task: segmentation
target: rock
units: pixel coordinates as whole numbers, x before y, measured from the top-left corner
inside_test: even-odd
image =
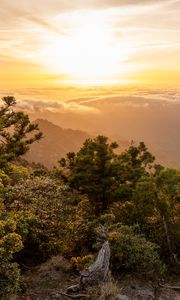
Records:
[[[135,295],[135,300],[153,300],[155,299],[155,295],[154,290],[152,287],[140,287],[142,288],[137,288]]]
[[[131,300],[131,298],[125,295],[121,294],[120,294],[116,296],[115,299],[116,300]]]
[[[176,291],[173,291],[168,289],[164,289],[160,292],[160,296],[159,294],[158,300],[179,300],[180,298],[180,292]]]
[[[65,298],[61,298],[63,297],[58,293],[55,293],[51,295],[51,298],[47,298],[46,300],[52,299],[50,300],[62,300]]]
[[[137,282],[133,281],[135,282],[127,282],[127,286],[125,282],[124,285],[124,286],[121,291],[122,294],[127,296],[128,297],[133,300],[155,300],[155,291],[152,285],[148,284],[142,284],[142,282],[137,283]]]

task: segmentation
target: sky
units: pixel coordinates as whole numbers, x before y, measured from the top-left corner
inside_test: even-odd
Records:
[[[72,0],[1,0],[0,7],[0,88],[57,87],[69,84],[74,85],[97,85],[128,84],[137,83],[141,85],[149,84],[163,86],[179,86],[180,69],[180,0],[128,0],[124,1],[118,0]]]
[[[27,112],[32,121],[38,118],[46,119],[62,127],[84,130],[95,135],[100,133],[112,137],[138,141],[144,141],[159,153],[171,159],[173,165],[180,165],[180,144],[179,140],[180,122],[180,0],[55,0],[0,0],[0,97],[11,95],[15,96],[17,103],[17,108]]]

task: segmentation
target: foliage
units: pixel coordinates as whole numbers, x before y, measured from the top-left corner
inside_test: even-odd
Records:
[[[127,200],[132,199],[133,188],[138,180],[150,170],[153,166],[154,158],[148,150],[143,142],[142,142],[136,147],[132,145],[125,151],[119,155],[115,154],[115,150],[119,145],[115,143],[108,144],[108,138],[104,136],[98,136],[97,138],[86,140],[82,148],[76,153],[68,153],[66,158],[61,158],[60,163],[61,167],[65,170],[64,174],[67,175],[68,181],[71,186],[81,192],[87,194],[90,201],[95,210],[97,216],[106,211],[113,202],[121,200]]]
[[[67,205],[69,201],[75,201],[75,196],[78,200],[78,195],[70,193],[65,185],[61,182],[57,182],[49,177],[39,177],[35,176],[19,182],[19,183],[6,189],[4,193],[4,202],[9,212],[15,212],[13,215],[17,225],[16,231],[21,235],[23,239],[24,247],[20,254],[21,259],[25,260],[34,260],[34,262],[44,260],[52,254],[55,254],[59,252],[65,251],[66,245],[64,241],[66,228],[69,224],[68,213],[71,218],[72,216],[70,212],[73,210],[73,205]]]
[[[92,264],[94,256],[90,254],[89,254],[87,255],[86,255],[82,257],[72,257],[70,263],[71,261],[72,268],[80,272],[85,269],[89,267],[90,265],[91,264]]]
[[[20,251],[22,248],[22,243],[20,235],[19,235],[15,232],[16,228],[16,224],[12,218],[1,215],[0,226],[0,263],[1,261],[0,268],[0,298],[3,299],[9,299],[9,296],[18,291],[19,287],[20,275],[18,267],[16,263],[12,263],[13,254],[16,252]]]
[[[153,162],[154,164],[155,157],[149,152],[147,148],[143,142],[140,142],[138,146],[131,145],[128,149],[123,152],[117,157],[118,161],[118,171],[120,182],[121,183],[129,184],[134,187],[136,183],[139,179],[150,171],[154,166]],[[127,189],[127,184],[126,187]]]
[[[165,269],[162,260],[168,264],[177,263],[178,243],[180,238],[178,234],[179,219],[180,171],[171,169],[167,169],[155,164],[153,156],[142,141],[138,146],[132,145],[119,155],[115,151],[118,145],[114,143],[108,143],[107,137],[99,136],[94,139],[88,139],[77,153],[68,153],[66,158],[60,160],[61,168],[50,171],[39,164],[29,166],[26,162],[11,162],[27,151],[30,144],[41,138],[38,127],[30,123],[28,116],[14,110],[15,100],[12,96],[3,98],[4,105],[0,110],[0,134],[1,138],[0,149],[0,217],[0,298],[5,300],[19,289],[20,277],[17,262],[22,265],[35,265],[52,256],[60,253],[71,259],[72,270],[80,271],[88,266],[92,261],[94,254],[102,244],[102,240],[108,238],[111,246],[111,268],[113,272],[126,271],[144,273],[161,274]],[[112,283],[111,287],[106,284],[101,292],[102,300],[112,296],[116,286]]]
[[[7,163],[5,168],[4,169],[4,170],[9,177],[11,185],[13,185],[17,183],[21,180],[27,179],[31,174],[31,170],[27,167],[13,163]]]
[[[156,241],[161,247],[165,256],[169,255],[173,259],[173,253],[177,248],[176,238],[178,237],[178,232],[175,228],[178,221],[178,196],[179,192],[180,172],[176,170],[170,169],[163,169],[158,175],[154,177],[150,177],[142,178],[138,183],[136,187],[135,194],[135,201],[136,209],[138,212],[137,217],[145,223],[148,224],[153,218],[156,225],[153,229],[154,231],[154,236],[156,236]],[[151,235],[152,233],[152,227],[149,223],[149,229],[151,229]]]
[[[90,203],[86,197],[85,197],[81,199],[81,200],[73,209],[71,212],[72,214],[68,222],[66,222],[66,239],[67,251],[74,254],[75,253],[78,255],[82,255],[87,254],[87,253],[92,251],[92,247],[96,242],[96,228],[98,224],[99,220],[96,217],[92,212],[92,209]]]
[[[83,146],[77,154],[73,153],[67,153],[67,159],[61,159],[60,163],[62,167],[68,168],[70,172],[69,179],[70,186],[88,195],[90,201],[95,209],[96,215],[107,209],[108,206],[111,201],[111,195],[115,182],[114,178],[116,171],[114,160],[115,155],[114,150],[119,146],[115,143],[108,144],[106,137],[102,136],[98,136],[95,140],[90,139],[86,140]]]
[[[4,187],[8,185],[10,183],[10,179],[8,175],[2,170],[0,170],[0,194],[2,192]]]
[[[109,277],[108,280],[102,283],[97,286],[90,286],[86,288],[86,291],[88,295],[89,295],[91,300],[97,299],[102,300],[111,300],[115,299],[120,292],[121,290],[118,286],[118,282],[115,281],[112,277],[113,276],[107,276]]]
[[[7,96],[2,98],[3,106],[0,107],[0,139],[1,137],[0,146],[0,166],[3,167],[8,162],[14,160],[18,157],[26,153],[29,149],[29,145],[38,140],[42,138],[42,134],[39,130],[38,125],[30,122],[28,115],[27,115],[22,112],[14,110],[16,103],[15,97]]]
[[[14,294],[15,294],[19,291],[20,285],[20,272],[16,263],[3,262],[3,264],[1,261],[0,270],[0,299],[5,300],[9,300],[9,297]]]
[[[120,291],[120,288],[119,290],[117,282],[110,277],[110,280],[109,280],[101,285],[100,290],[100,295],[99,300],[109,300],[113,299],[117,296]]]
[[[12,257],[13,253],[18,252],[22,247],[21,237],[16,232],[15,234],[16,225],[14,221],[10,219],[6,219],[8,220],[1,220],[0,223],[0,259],[6,261],[12,259]]]
[[[160,273],[164,271],[164,268],[160,260],[157,250],[158,247],[155,244],[148,241],[142,235],[134,233],[133,228],[123,225],[119,225],[117,224],[111,228],[109,235],[109,239],[111,246],[111,251],[112,267],[114,271],[124,270],[140,272],[153,272]]]

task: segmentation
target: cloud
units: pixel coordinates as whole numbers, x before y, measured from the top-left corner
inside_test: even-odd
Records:
[[[173,110],[171,109],[180,110],[180,93],[176,90],[161,90],[157,89],[151,90],[147,89],[147,90],[134,89],[131,91],[123,91],[123,89],[121,93],[114,95],[110,93],[93,97],[87,96],[66,101],[50,100],[28,99],[23,99],[23,94],[21,99],[17,101],[17,108],[25,111],[30,114],[38,114],[50,113],[59,114],[84,115],[92,116],[95,120],[100,117],[101,118],[109,115],[110,120],[113,124],[113,115],[117,115],[121,116],[123,110],[127,113],[131,111],[136,111],[139,115],[142,111],[148,113],[148,112],[152,113],[152,111],[158,111],[162,109],[167,113],[168,109]],[[102,94],[104,92],[101,90]]]
[[[109,136],[114,135],[123,137],[129,140],[145,141],[146,143],[151,144],[158,149],[162,149],[166,152],[173,148],[177,153],[179,158],[180,145],[179,140],[180,122],[179,118],[180,112],[180,92],[179,88],[169,88],[127,87],[97,87],[96,88],[90,87],[83,90],[73,89],[61,91],[61,89],[26,89],[10,91],[16,96],[18,109],[22,109],[26,111],[32,119],[44,118],[62,127],[67,128],[80,129],[88,132],[99,133]],[[61,96],[64,92],[66,94],[68,101],[49,100],[52,99],[65,99]],[[7,95],[11,92],[0,90],[1,95]],[[78,95],[74,99],[73,95]]]
[[[69,112],[76,113],[85,114],[87,113],[94,114],[98,113],[98,109],[80,104],[73,102],[68,102],[68,103],[60,101],[39,100],[36,99],[23,99],[25,100],[21,100],[17,101],[17,109],[21,109],[27,111],[28,113],[39,112],[41,113],[47,111],[55,113],[65,113]]]
[[[23,8],[24,7],[20,5],[20,6],[11,3],[6,2],[4,6],[3,5],[4,10],[3,10],[5,18],[8,15],[12,16],[13,19],[14,17],[17,22],[17,18],[18,19],[26,21],[26,22],[29,21],[47,29],[58,34],[60,34],[64,35],[66,33],[62,30],[61,30],[52,24],[53,23],[48,22],[46,17],[41,14],[37,14],[36,12],[36,8],[35,5],[33,10],[28,10],[28,6]],[[11,22],[11,18],[9,21]]]
[[[57,31],[57,29],[47,22],[47,16],[53,16],[68,12],[80,10],[90,9],[94,10],[101,9],[110,9],[115,8],[118,13],[126,13],[130,12],[134,13],[143,10],[147,8],[149,10],[150,8],[154,9],[168,6],[178,4],[180,8],[179,0],[143,0],[106,0],[102,1],[96,0],[88,0],[84,1],[80,0],[73,1],[61,0],[30,0],[16,0],[14,3],[10,0],[1,0],[1,8],[0,13],[1,17],[13,16],[17,18],[22,18],[31,20],[40,25],[44,26],[53,30]],[[8,19],[8,23],[12,21],[11,19]]]
[[[75,100],[79,105],[96,108],[101,111],[115,111],[119,108],[123,107],[140,108],[148,108],[163,107],[168,106],[172,107],[176,105],[180,106],[180,92],[176,89],[166,89],[168,90],[160,89],[142,89],[138,88],[130,90],[132,89],[125,90],[125,89],[118,93],[116,90],[115,94],[107,92],[107,94],[93,97],[81,98]],[[102,89],[101,91],[102,95],[103,93]]]
[[[64,59],[63,52],[73,58],[73,47],[68,47],[68,40],[72,36],[75,29],[80,28],[87,22],[91,26],[96,16],[100,26],[104,24],[109,28],[109,32],[112,37],[110,43],[113,49],[117,49],[118,70],[114,76],[113,80],[124,78],[133,79],[134,72],[154,68],[158,65],[162,70],[171,68],[178,69],[178,54],[180,43],[178,36],[180,25],[179,11],[180,7],[180,0],[129,0],[125,1],[121,0],[88,0],[84,1],[80,0],[73,1],[61,0],[18,0],[14,1],[8,0],[1,0],[0,15],[0,56],[4,56],[4,60],[13,59],[17,61],[27,61],[33,64],[37,64],[42,71],[47,73],[56,72],[60,77],[69,71],[62,68]],[[69,80],[72,74],[66,74],[68,78]],[[64,47],[65,51],[62,51],[62,46],[64,42]],[[108,79],[112,76],[107,72]],[[128,53],[126,58],[123,53]],[[56,51],[56,57],[53,55]],[[98,44],[96,48],[98,51]]]

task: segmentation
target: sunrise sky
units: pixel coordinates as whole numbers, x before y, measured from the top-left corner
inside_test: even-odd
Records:
[[[17,87],[59,86],[65,84],[106,84],[139,82],[141,84],[159,84],[178,85],[180,76],[180,0],[133,0],[122,1],[118,0],[38,0],[0,0],[0,88]]]

